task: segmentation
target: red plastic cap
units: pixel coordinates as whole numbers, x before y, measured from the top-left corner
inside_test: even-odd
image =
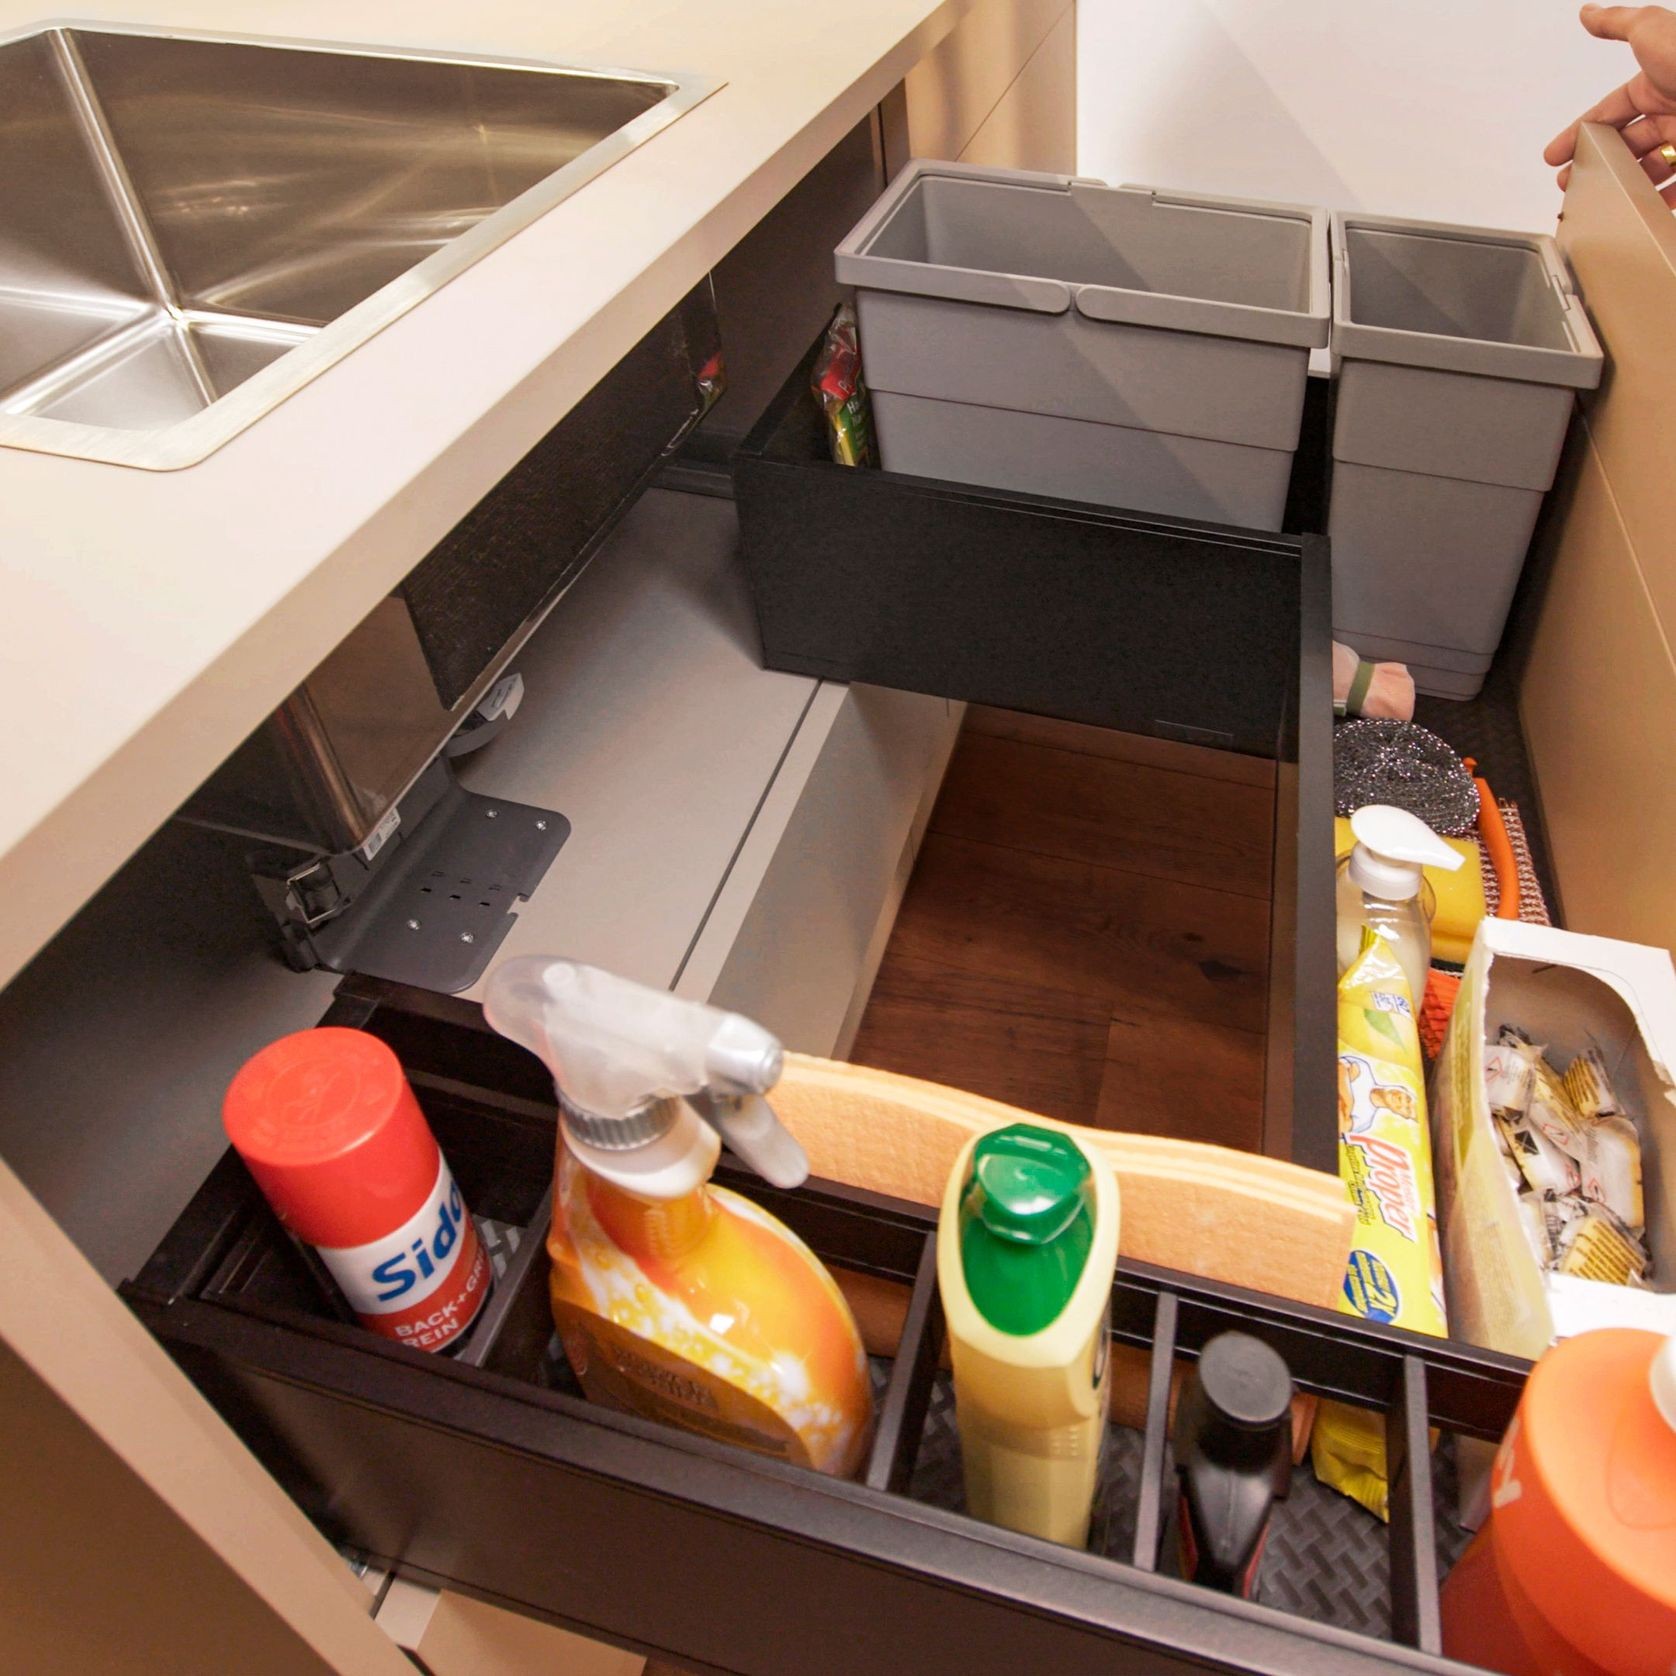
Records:
[[[324,1027],[291,1034],[264,1048],[244,1064],[228,1089],[223,1108],[224,1129],[283,1222],[308,1244],[348,1248],[368,1243],[396,1229],[417,1211],[435,1184],[440,1161],[437,1146],[394,1052],[377,1038],[355,1029]]]

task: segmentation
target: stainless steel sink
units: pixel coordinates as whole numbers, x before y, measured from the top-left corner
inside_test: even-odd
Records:
[[[0,39],[0,444],[164,470],[196,462],[409,308],[700,101],[715,87],[699,78],[286,41],[63,24]]]

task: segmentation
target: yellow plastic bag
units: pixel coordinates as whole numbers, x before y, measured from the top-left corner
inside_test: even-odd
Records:
[[[1340,1172],[1356,1212],[1356,1226],[1340,1306],[1345,1312],[1442,1337],[1447,1333],[1422,1056],[1412,995],[1395,951],[1375,931],[1364,931],[1360,953],[1338,985],[1338,1103]],[[1388,1490],[1382,1416],[1369,1410],[1324,1401],[1312,1434],[1312,1460],[1318,1477],[1386,1519]]]

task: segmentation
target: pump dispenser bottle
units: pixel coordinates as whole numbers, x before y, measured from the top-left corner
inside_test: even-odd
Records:
[[[852,1476],[864,1462],[871,1429],[871,1389],[866,1355],[848,1305],[820,1261],[788,1228],[745,1198],[710,1183],[722,1141],[775,1186],[796,1187],[809,1173],[806,1157],[763,1098],[782,1071],[780,1042],[750,1021],[568,961],[532,956],[506,962],[489,977],[483,1006],[493,1028],[541,1056],[553,1074],[561,1113],[550,1250],[553,1316],[572,1367],[590,1399],[828,1473]]]
[[[1360,955],[1364,927],[1370,927],[1389,944],[1401,964],[1416,1008],[1424,995],[1431,958],[1430,925],[1436,902],[1422,872],[1427,866],[1454,872],[1464,859],[1412,813],[1390,805],[1366,805],[1350,818],[1355,847],[1339,864],[1337,875],[1337,965],[1341,976]]]

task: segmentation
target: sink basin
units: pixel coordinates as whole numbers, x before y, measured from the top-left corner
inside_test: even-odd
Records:
[[[275,40],[64,24],[0,38],[0,444],[162,470],[195,463],[441,285],[700,101],[717,85],[692,77]]]

